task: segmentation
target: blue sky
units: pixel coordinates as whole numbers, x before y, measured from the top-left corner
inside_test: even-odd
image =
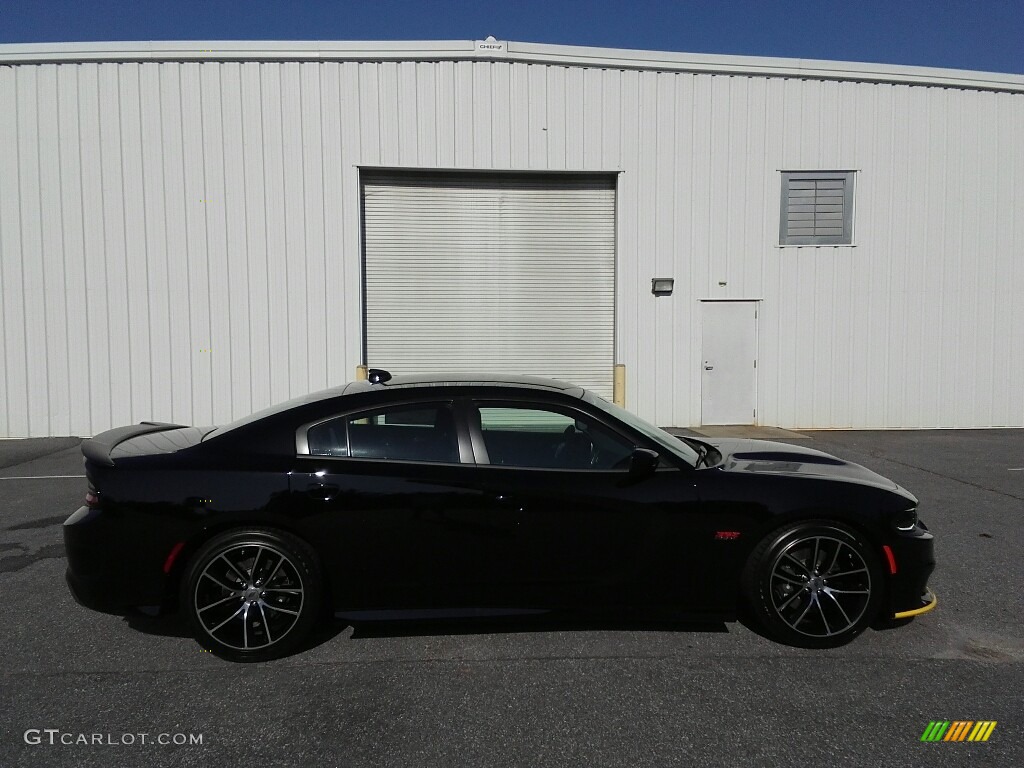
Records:
[[[659,50],[826,59],[944,67],[1024,74],[1024,0],[738,0],[731,2],[580,0],[515,0],[511,2],[409,0],[313,1],[281,0],[137,0],[130,2],[51,0],[0,0],[0,42],[111,40],[214,40],[227,39],[326,40],[472,40],[492,35],[505,40]]]

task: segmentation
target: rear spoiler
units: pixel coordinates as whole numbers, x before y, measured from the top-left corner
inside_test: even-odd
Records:
[[[111,450],[125,440],[142,435],[166,430],[182,428],[187,425],[146,421],[139,424],[117,428],[103,432],[90,439],[85,440],[82,444],[82,451],[85,458],[98,464],[113,466],[114,462],[110,457]]]

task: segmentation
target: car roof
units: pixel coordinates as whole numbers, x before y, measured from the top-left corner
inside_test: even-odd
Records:
[[[425,374],[421,375],[394,376],[386,382],[372,384],[366,380],[356,381],[303,395],[267,408],[215,429],[204,438],[214,438],[269,417],[278,415],[302,406],[311,405],[340,396],[382,394],[393,389],[409,389],[438,387],[471,389],[475,388],[514,389],[528,391],[558,392],[571,397],[582,398],[586,391],[582,387],[560,380],[532,376],[489,374]]]
[[[350,394],[399,388],[436,387],[454,387],[458,388],[487,387],[530,389],[562,392],[572,396],[580,397],[584,392],[583,388],[565,381],[535,376],[481,373],[455,374],[436,374],[397,375],[384,382],[373,384],[364,380],[351,383],[344,388],[344,394]]]

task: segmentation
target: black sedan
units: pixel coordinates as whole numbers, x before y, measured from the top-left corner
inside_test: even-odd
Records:
[[[553,380],[518,377],[397,377],[372,369],[370,379],[308,395],[218,429],[151,423],[110,430],[82,443],[89,486],[85,504],[64,523],[68,582],[79,603],[105,611],[137,607],[184,612],[200,644],[223,657],[244,662],[273,658],[299,650],[316,624],[332,614],[353,621],[406,616],[448,616],[579,610],[672,612],[703,620],[734,620],[743,606],[768,635],[790,645],[819,648],[843,645],[876,621],[890,622],[926,612],[936,605],[926,583],[934,565],[932,536],[917,515],[917,499],[903,488],[863,467],[811,449],[747,439],[678,439],[580,387]]]

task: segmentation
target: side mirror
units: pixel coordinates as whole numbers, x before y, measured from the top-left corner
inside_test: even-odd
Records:
[[[641,448],[635,449],[630,458],[629,471],[630,476],[639,479],[653,474],[659,465],[660,461],[660,457],[655,451]]]

